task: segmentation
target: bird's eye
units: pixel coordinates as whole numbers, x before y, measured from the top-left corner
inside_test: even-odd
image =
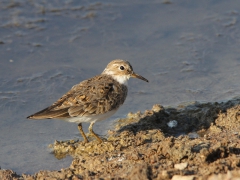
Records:
[[[124,66],[120,66],[120,70],[124,70]]]

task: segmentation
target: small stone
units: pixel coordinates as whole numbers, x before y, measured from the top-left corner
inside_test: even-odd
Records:
[[[168,127],[172,128],[177,127],[178,123],[176,120],[172,120],[167,123]]]
[[[172,180],[192,180],[196,177],[194,175],[184,176],[178,175],[174,175],[172,178]]]
[[[174,167],[176,169],[181,170],[185,169],[188,165],[188,163],[187,162],[183,163],[175,164]]]

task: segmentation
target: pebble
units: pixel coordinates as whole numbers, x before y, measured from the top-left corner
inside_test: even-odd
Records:
[[[188,163],[187,162],[183,163],[175,164],[174,167],[176,169],[181,170],[185,169],[188,165]]]
[[[194,175],[184,176],[178,175],[174,175],[172,178],[172,180],[192,180],[196,177]]]

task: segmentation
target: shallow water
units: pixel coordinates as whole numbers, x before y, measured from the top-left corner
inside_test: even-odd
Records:
[[[52,170],[67,167],[72,162],[70,157],[60,160],[55,158],[48,147],[55,139],[62,140],[80,138],[77,125],[57,120],[44,120],[40,121],[26,120],[27,116],[50,105],[75,84],[94,75],[101,73],[110,60],[118,58],[129,60],[135,71],[148,79],[150,84],[133,78],[129,83],[129,95],[124,105],[111,119],[95,124],[94,130],[103,136],[117,118],[125,116],[128,112],[149,109],[156,103],[173,106],[183,102],[196,101],[222,101],[240,95],[240,86],[238,80],[240,76],[240,57],[239,53],[240,45],[239,12],[240,2],[236,1],[213,0],[191,1],[182,0],[174,1],[123,1],[119,2],[105,1],[44,1],[0,1],[0,114],[0,166],[4,169],[10,168],[19,173],[34,173],[42,169]],[[88,124],[84,124],[84,130],[87,131]]]

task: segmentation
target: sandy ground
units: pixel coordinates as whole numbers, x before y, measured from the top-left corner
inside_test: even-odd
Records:
[[[29,175],[25,174],[19,175],[11,170],[0,170],[0,179],[27,179],[29,180],[36,179],[93,179],[185,179],[190,180],[195,179],[214,180],[212,179],[228,180],[240,178],[240,132],[239,134],[240,126],[240,97],[227,102],[203,103],[195,102],[186,104],[182,104],[177,107],[164,107],[160,105],[154,105],[152,109],[144,112],[129,113],[126,119],[121,119],[116,123],[115,130],[110,130],[108,137],[105,137],[104,143],[100,144],[93,140],[85,145],[78,140],[58,141],[51,145],[57,158],[62,158],[69,154],[74,157],[70,167],[56,171],[40,171],[33,175]]]

